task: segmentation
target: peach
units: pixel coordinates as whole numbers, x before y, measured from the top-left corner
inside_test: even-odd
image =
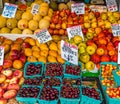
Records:
[[[13,63],[13,68],[18,69],[22,69],[24,65],[22,61],[20,60],[14,60]]]
[[[17,43],[15,43],[11,45],[11,50],[16,50],[20,51],[21,49],[21,45]]]
[[[4,74],[0,74],[0,84],[4,82],[6,80],[6,76]]]
[[[17,92],[20,88],[19,84],[9,84],[7,88],[9,90],[17,90]]]
[[[3,74],[7,77],[8,77],[12,76],[12,72],[13,73],[11,69],[5,69],[7,70],[2,70],[1,74],[2,73]]]
[[[54,29],[53,33],[54,35],[58,35],[59,34],[59,30],[58,29]]]
[[[6,91],[3,95],[3,98],[8,99],[14,98],[16,96],[17,92],[16,90],[10,90]]]
[[[14,43],[21,44],[23,43],[23,39],[21,38],[17,38],[14,42]]]
[[[60,29],[59,31],[59,35],[64,35],[65,32],[64,29]]]
[[[60,29],[61,28],[61,24],[56,24],[55,28],[58,29]]]

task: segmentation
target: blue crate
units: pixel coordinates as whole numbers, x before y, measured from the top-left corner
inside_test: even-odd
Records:
[[[120,70],[115,70],[114,72],[113,70],[114,79],[118,87],[119,85],[120,87],[120,77],[116,72]]]
[[[62,80],[62,85],[66,85],[64,84],[63,83],[64,78],[67,79],[75,80],[80,79],[80,85],[79,86],[83,85],[82,84],[82,78],[72,78],[68,76],[69,77],[64,76]],[[71,84],[74,85],[78,85],[76,84]]]
[[[46,66],[49,64],[56,64],[57,63],[62,65],[63,69],[64,72],[64,68],[63,64],[62,64],[58,62],[47,62],[45,65],[44,71],[44,75],[46,73]],[[63,76],[64,75],[60,76],[52,76],[53,77],[61,77],[62,79]],[[47,76],[49,77],[51,77],[51,76]],[[46,76],[48,75],[45,75]]]
[[[102,98],[102,94],[101,94],[100,90],[96,89],[96,91],[98,91],[100,95],[100,100],[95,99],[82,94],[82,96],[80,104],[101,104],[103,100]],[[82,86],[82,88],[86,87],[86,86]],[[91,88],[90,86],[89,88]],[[87,86],[87,87],[88,87],[89,86]]]
[[[61,97],[61,93],[60,95],[60,99],[59,97],[60,101],[60,104],[79,104],[81,100],[82,92],[82,90],[80,86],[72,86],[74,87],[78,87],[80,90],[79,98],[71,99],[73,98],[65,98]],[[61,85],[61,87],[62,87],[62,86]],[[60,90],[61,90],[61,89],[60,88]]]
[[[105,95],[107,104],[120,104],[120,99],[114,98],[110,98],[107,93]]]
[[[27,97],[20,97],[19,92],[18,93],[16,97],[16,100],[19,102],[21,102],[25,104],[36,104],[37,100],[37,98]],[[30,87],[34,88],[35,87],[39,88],[41,91],[41,86],[30,86],[24,85],[20,88],[28,87],[26,88]],[[39,92],[38,97],[40,93],[41,92]]]
[[[58,94],[58,99],[49,101],[48,100],[44,100],[40,99],[40,94],[41,94],[40,92],[38,99],[37,98],[38,104],[58,104],[59,99],[59,95]],[[60,87],[53,87],[51,88],[56,88],[59,92],[60,94]],[[41,91],[42,93],[42,90]]]
[[[24,69],[24,76],[25,78],[30,77],[34,76],[32,77],[38,77],[42,76],[44,68],[44,63],[42,62],[26,62]],[[39,74],[28,76],[30,75],[26,75],[26,69],[29,64],[35,64],[36,65],[41,64],[42,66],[41,73]]]
[[[79,61],[78,66],[80,66],[81,70],[81,71],[80,75],[67,74],[66,71],[66,66],[68,65],[77,66],[73,64],[68,62],[65,62],[64,67],[64,76],[66,77],[77,78],[81,78],[82,76],[82,65]]]
[[[58,76],[53,77],[45,76],[45,77],[43,80],[47,79],[46,78],[50,78],[48,79],[53,78],[53,79],[56,78],[60,80],[60,85],[58,86],[52,86],[55,87],[60,87],[60,86],[62,83],[62,78],[60,77],[56,77]],[[44,86],[44,81],[42,81],[42,85]]]

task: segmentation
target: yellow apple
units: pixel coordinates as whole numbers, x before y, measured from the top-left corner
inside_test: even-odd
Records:
[[[89,19],[88,15],[84,15],[84,22],[88,22],[89,20]]]
[[[62,23],[61,27],[63,28],[61,29],[66,29],[67,28],[67,24],[66,23]]]
[[[84,24],[85,29],[86,28],[90,28],[90,24],[91,23],[87,22],[85,23]]]
[[[92,22],[91,25],[92,28],[96,28],[97,26],[97,22]]]
[[[93,12],[90,12],[88,15],[88,16],[90,20],[94,18],[95,18],[95,16]]]
[[[94,28],[88,28],[88,32],[93,33],[95,32]]]
[[[88,61],[85,65],[85,69],[89,71],[94,70],[95,66],[95,65],[92,61]]]
[[[89,55],[93,55],[96,51],[95,47],[91,45],[90,45],[86,47],[86,51]]]
[[[101,13],[101,16],[102,20],[107,20],[107,14],[105,13]]]
[[[107,21],[105,21],[105,28],[111,28],[111,23]]]
[[[113,15],[112,12],[108,11],[107,14],[108,18],[109,17]]]
[[[118,12],[113,12],[113,16],[117,19],[115,20],[119,20],[120,16],[120,13]]]

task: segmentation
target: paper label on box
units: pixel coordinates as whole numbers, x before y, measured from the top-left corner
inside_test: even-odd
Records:
[[[34,4],[32,8],[31,12],[33,15],[37,14],[40,7],[40,5],[36,4]]]
[[[10,18],[14,18],[16,13],[17,7],[17,5],[8,3],[5,3],[4,8],[2,14],[3,17]]]
[[[0,65],[3,65],[4,57],[4,47],[2,46],[0,46]]]
[[[106,2],[108,10],[109,11],[113,12],[118,11],[118,7],[116,1],[117,0],[106,0]]]
[[[111,25],[112,29],[113,36],[120,36],[120,24],[113,24]]]
[[[120,64],[120,43],[118,43],[118,64]]]
[[[75,12],[77,15],[81,14],[85,14],[85,4],[83,3],[75,3],[71,5],[71,12]]]
[[[78,65],[78,47],[74,45],[72,45],[62,40],[61,41],[61,57],[67,61],[73,64]]]
[[[82,37],[84,39],[81,27],[80,25],[76,26],[75,26],[67,28],[67,31],[69,40],[76,35],[78,35]]]
[[[37,33],[35,35],[39,42],[41,43],[45,43],[51,40],[52,40],[52,38],[50,34],[47,29],[42,29],[44,30],[41,30]]]
[[[99,13],[103,12],[107,12],[107,7],[105,6],[96,5],[92,5],[88,7],[90,8],[90,9],[95,12],[101,12]]]

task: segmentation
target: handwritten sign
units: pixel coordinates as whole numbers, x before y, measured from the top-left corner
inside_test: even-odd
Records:
[[[40,5],[36,4],[34,4],[32,8],[31,12],[33,15],[37,14],[40,7]]]
[[[85,14],[85,7],[84,3],[75,3],[71,5],[71,12],[75,12],[77,15],[81,14]]]
[[[112,29],[112,32],[114,36],[120,36],[120,24],[113,24],[111,25]]]
[[[15,16],[15,15],[17,9],[17,5],[8,3],[5,3],[4,8],[2,14],[3,17],[10,18],[14,18]]]
[[[106,2],[108,10],[109,11],[113,12],[118,10],[118,9],[117,5],[116,0],[106,0]]]
[[[80,25],[76,26],[75,26],[67,28],[68,36],[69,40],[76,35],[78,35],[82,36],[83,40],[84,39],[81,27]]]
[[[107,7],[106,6],[94,5],[90,5],[89,7],[92,11],[97,12],[101,12],[99,13],[103,12],[107,12]]]
[[[67,61],[76,65],[78,65],[78,47],[74,45],[72,45],[62,40],[61,41],[61,57]]]
[[[120,64],[120,42],[118,45],[118,64]]]
[[[0,65],[3,65],[4,57],[4,47],[2,46],[0,46]]]
[[[36,32],[36,36],[39,42],[41,43],[45,43],[51,40],[52,40],[52,38],[50,34],[47,29],[44,29],[42,30],[37,33]]]

